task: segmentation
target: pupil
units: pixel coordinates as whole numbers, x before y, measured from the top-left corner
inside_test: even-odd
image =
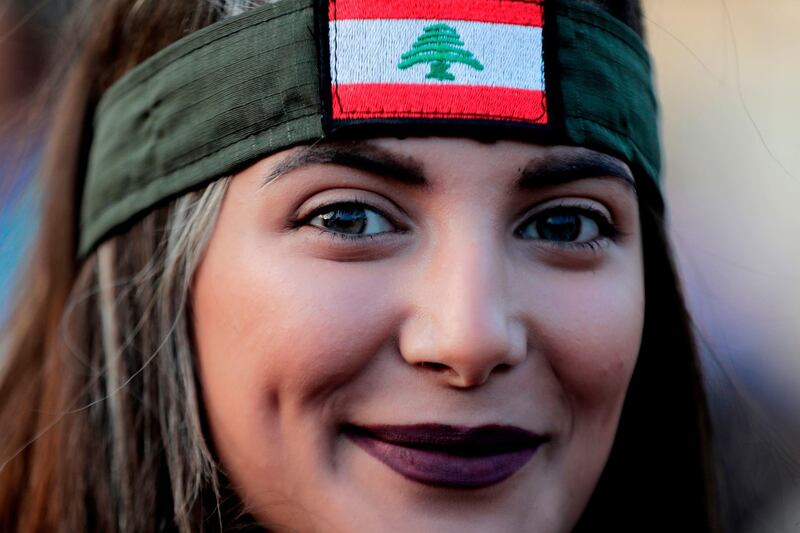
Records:
[[[581,228],[580,216],[572,214],[561,214],[549,216],[537,222],[537,230],[539,234],[543,239],[562,242],[568,242],[576,240],[580,234]]]
[[[362,209],[337,209],[321,215],[322,222],[325,227],[343,233],[362,234],[366,226],[367,220],[366,212]]]

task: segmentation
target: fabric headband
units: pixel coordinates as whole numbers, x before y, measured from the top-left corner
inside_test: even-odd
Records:
[[[359,135],[451,135],[483,137],[513,137],[534,142],[585,146],[616,156],[629,163],[636,176],[658,182],[660,166],[657,112],[648,53],[637,34],[613,16],[575,0],[282,0],[215,24],[179,40],[131,70],[105,93],[98,105],[81,208],[79,256],[84,258],[104,237],[161,202],[217,178],[225,176],[276,151],[326,138]]]

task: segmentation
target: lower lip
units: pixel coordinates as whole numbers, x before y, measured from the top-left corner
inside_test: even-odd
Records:
[[[470,457],[454,455],[438,451],[424,450],[406,447],[389,443],[361,435],[347,435],[353,442],[366,452],[406,478],[423,484],[436,487],[466,489],[476,489],[494,485],[508,478],[521,468],[533,457],[537,448],[533,447],[497,455]]]

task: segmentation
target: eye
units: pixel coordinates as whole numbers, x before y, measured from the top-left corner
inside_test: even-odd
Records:
[[[342,236],[367,236],[394,231],[394,226],[386,217],[376,210],[365,204],[357,201],[351,201],[332,204],[318,208],[308,219],[308,224]]]
[[[612,238],[617,232],[606,216],[595,210],[574,206],[562,206],[544,210],[528,219],[517,234],[522,238],[568,244],[586,244],[595,242],[603,238]]]

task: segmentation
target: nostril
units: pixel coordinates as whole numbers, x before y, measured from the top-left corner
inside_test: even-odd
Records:
[[[422,369],[427,369],[436,371],[441,372],[447,370],[449,367],[445,364],[433,362],[420,362],[415,365]]]
[[[509,372],[508,371],[512,369],[512,365],[507,363],[500,363],[492,370],[499,373]]]

